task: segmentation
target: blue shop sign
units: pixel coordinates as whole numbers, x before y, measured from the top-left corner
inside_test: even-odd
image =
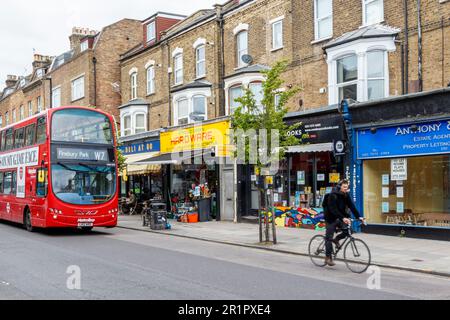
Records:
[[[374,133],[369,129],[358,131],[358,140],[357,153],[359,159],[389,158],[409,156],[440,154],[450,153],[450,120],[440,121],[416,124],[414,128],[412,124],[393,127],[379,128]]]
[[[140,143],[122,146],[118,149],[121,150],[124,155],[129,155],[146,153],[153,152],[160,152],[160,140],[151,140],[153,141],[148,141]]]

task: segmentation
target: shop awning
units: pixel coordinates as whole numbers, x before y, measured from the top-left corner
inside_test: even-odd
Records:
[[[333,143],[325,143],[323,144],[314,144],[306,145],[292,146],[287,148],[287,153],[304,153],[325,152],[333,152],[334,148]]]
[[[140,161],[154,157],[160,153],[156,152],[154,153],[146,153],[126,156],[127,172],[128,175],[138,175],[154,173],[158,173],[161,169],[161,165],[155,164],[143,164],[139,163]]]

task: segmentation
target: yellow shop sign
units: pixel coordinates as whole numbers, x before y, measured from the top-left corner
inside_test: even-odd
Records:
[[[173,153],[183,151],[196,150],[217,147],[218,156],[226,156],[228,152],[229,140],[229,131],[230,125],[229,121],[220,122],[211,124],[200,124],[189,128],[174,130],[162,133],[161,134],[161,153]]]

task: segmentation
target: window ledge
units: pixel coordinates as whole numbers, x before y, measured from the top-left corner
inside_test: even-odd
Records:
[[[183,82],[179,83],[177,83],[171,86],[171,88],[175,88],[183,85]]]
[[[330,40],[334,37],[332,36],[331,36],[324,38],[315,40],[311,42],[312,45],[324,42],[328,40]]]
[[[366,24],[361,25],[359,28],[360,29],[367,27],[372,26],[379,24],[381,24],[385,23],[385,20],[381,20],[383,21],[376,22],[369,24],[368,23]]]
[[[245,66],[241,66],[234,68],[234,71],[237,71],[245,68],[249,66],[247,65],[243,65]]]
[[[85,96],[79,98],[77,98],[73,100],[70,101],[73,103],[79,101],[85,98]]]
[[[202,80],[203,80],[207,77],[206,74],[201,76],[200,76],[194,79],[195,81]]]
[[[156,92],[152,92],[154,93],[147,93],[147,97],[150,97],[156,95]]]
[[[284,49],[284,46],[282,46],[280,47],[271,49],[271,52],[276,52]]]

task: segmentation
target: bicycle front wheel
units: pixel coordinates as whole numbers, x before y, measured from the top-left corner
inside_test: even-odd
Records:
[[[371,253],[369,248],[365,242],[361,240],[357,239],[353,239],[348,242],[344,250],[344,258],[348,269],[354,273],[361,274],[367,271],[371,264]]]
[[[325,237],[320,235],[318,235],[313,238],[310,242],[309,247],[309,255],[313,264],[319,267],[323,267],[327,264],[325,262],[326,256]]]

